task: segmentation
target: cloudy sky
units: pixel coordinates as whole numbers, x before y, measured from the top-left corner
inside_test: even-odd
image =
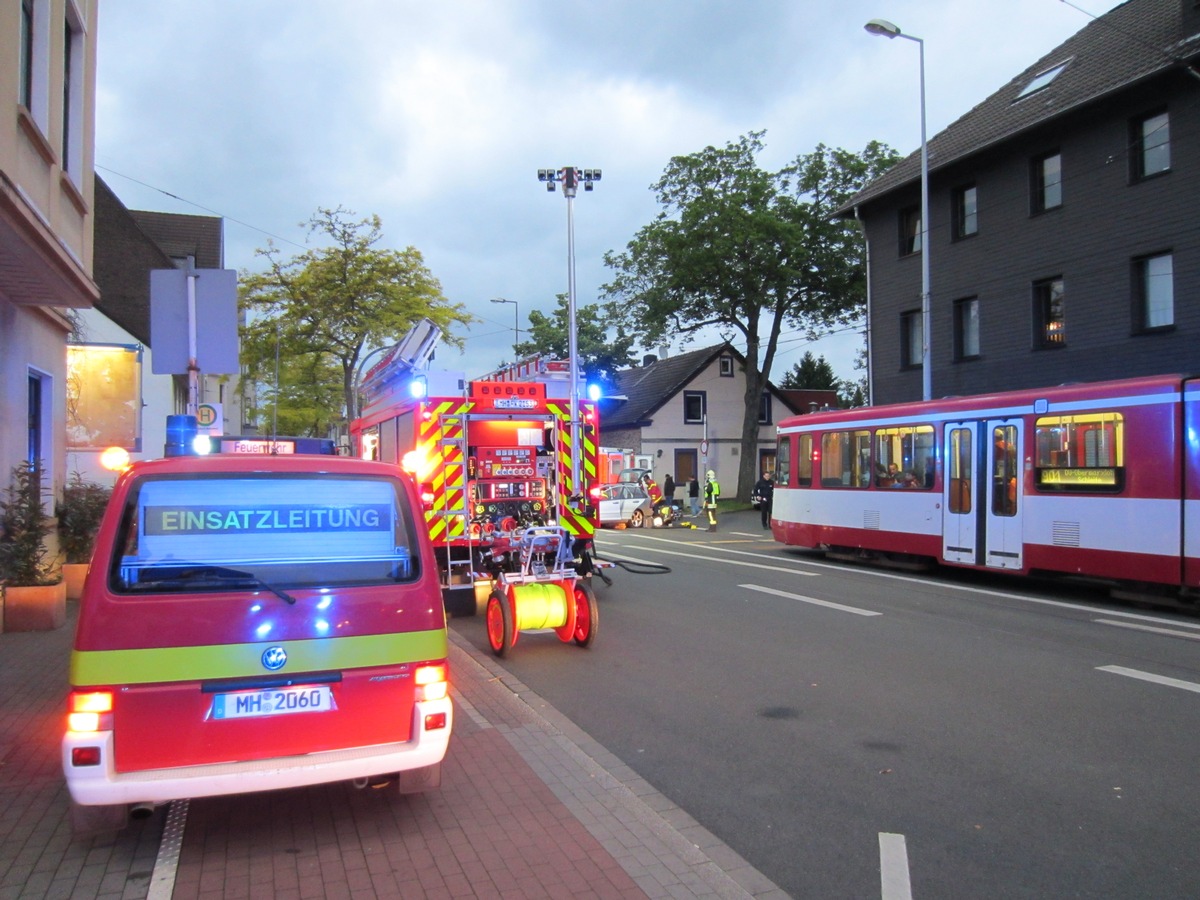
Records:
[[[100,4],[96,167],[128,208],[224,216],[227,268],[261,270],[256,251],[272,239],[286,254],[301,252],[308,233],[301,224],[322,206],[381,216],[386,246],[418,248],[448,297],[478,317],[463,357],[451,349],[438,353],[438,365],[478,375],[511,357],[515,308],[488,302],[496,296],[517,301],[522,327],[530,310],[551,311],[567,284],[567,204],[536,181],[538,168],[602,168],[603,181],[575,202],[576,284],[579,304],[594,303],[609,274],[601,259],[607,250],[620,250],[659,210],[649,189],[671,157],[725,144],[752,130],[767,130],[762,166],[775,170],[820,144],[858,150],[875,138],[906,154],[920,146],[918,44],[869,36],[862,24],[883,17],[925,40],[928,132],[932,136],[1097,16],[1119,4],[1115,0],[770,0],[205,0],[105,0]],[[827,357],[841,377],[850,377],[859,336],[846,334],[811,344],[791,335],[773,373],[777,379],[808,350]]]

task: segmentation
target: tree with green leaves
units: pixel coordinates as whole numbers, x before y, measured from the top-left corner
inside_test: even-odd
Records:
[[[274,385],[266,411],[275,432],[307,436],[327,436],[339,422],[358,415],[356,388],[359,367],[371,350],[398,342],[423,317],[442,327],[443,341],[458,348],[463,344],[450,329],[474,321],[461,304],[451,303],[415,248],[394,250],[378,247],[383,237],[381,219],[375,215],[355,221],[353,211],[320,208],[308,222],[309,233],[329,241],[327,245],[284,259],[273,244],[256,252],[267,260],[266,272],[240,275],[239,300],[246,323],[241,331],[242,361],[254,383]]]
[[[778,383],[781,388],[791,390],[832,390],[838,393],[837,403],[840,408],[851,408],[864,405],[864,393],[865,379],[855,380],[842,380],[837,377],[831,365],[824,356],[814,357],[811,351],[807,351],[802,359],[786,372]],[[855,369],[865,368],[865,351],[860,350],[855,363]]]
[[[604,319],[604,309],[598,304],[576,306],[576,335],[580,364],[589,383],[597,383],[608,392],[615,386],[615,373],[619,370],[631,366],[635,361],[632,351],[634,339],[619,322],[613,330]],[[529,314],[529,341],[517,345],[516,351],[521,357],[540,352],[550,358],[565,359],[569,358],[569,297],[565,294],[558,294],[556,308],[550,316],[536,310]]]
[[[622,253],[609,252],[604,258],[614,277],[603,289],[611,316],[648,347],[670,335],[687,340],[709,327],[736,334],[746,344],[745,385],[738,500],[747,500],[756,477],[758,420],[762,393],[771,373],[782,329],[801,329],[813,339],[861,318],[865,307],[864,245],[855,223],[832,217],[836,209],[899,158],[889,147],[873,141],[860,153],[820,146],[778,172],[769,172],[758,166],[764,132],[753,132],[732,143],[673,158],[652,188],[662,209],[654,221],[640,229]]]
[[[779,382],[780,388],[802,390],[841,390],[842,382],[837,377],[831,365],[824,356],[814,357],[811,351],[806,351],[802,359],[787,372]]]
[[[845,381],[842,395],[844,408],[855,408],[867,405],[867,399],[869,391],[868,374],[868,356],[865,343],[857,349],[853,366],[854,370],[860,373],[859,378]]]

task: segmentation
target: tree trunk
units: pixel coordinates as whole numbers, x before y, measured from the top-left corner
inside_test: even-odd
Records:
[[[758,478],[758,457],[759,414],[764,380],[759,372],[753,371],[747,366],[745,373],[746,381],[738,477],[737,500],[742,503],[749,503],[753,488]]]

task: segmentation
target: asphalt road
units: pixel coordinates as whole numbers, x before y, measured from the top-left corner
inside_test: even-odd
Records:
[[[1120,606],[1077,588],[945,574],[929,577],[831,563],[786,550],[763,535],[754,513],[726,517],[718,534],[675,529],[602,532],[600,555],[669,565],[670,574],[615,573],[613,587],[599,585],[600,623],[595,644],[586,651],[542,634],[523,635],[503,665],[774,881],[796,897],[844,898],[1200,897],[1197,839],[1200,834],[1200,619]],[[451,627],[486,648],[483,618],[454,620]]]

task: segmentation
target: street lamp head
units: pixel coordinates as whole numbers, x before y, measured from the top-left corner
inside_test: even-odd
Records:
[[[516,303],[516,301],[510,300],[503,298],[491,298],[490,302],[501,304],[508,303]]]
[[[882,19],[872,19],[863,27],[868,33],[887,37],[891,39],[901,35],[902,33],[899,27],[889,21]]]

